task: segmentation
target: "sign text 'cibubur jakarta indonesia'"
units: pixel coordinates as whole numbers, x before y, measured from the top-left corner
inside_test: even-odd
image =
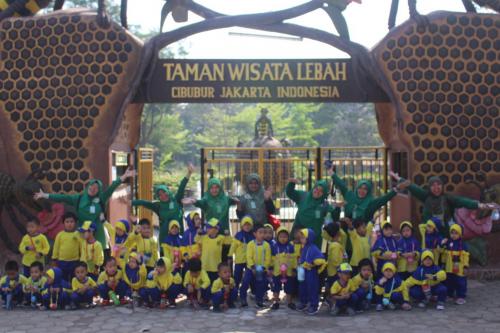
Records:
[[[157,62],[153,71],[152,80],[141,88],[140,93],[136,98],[136,102],[165,103],[196,103],[263,102],[379,102],[388,100],[385,94],[375,87],[363,84],[362,78],[357,77],[352,67],[351,59],[282,60],[180,60],[164,59]]]

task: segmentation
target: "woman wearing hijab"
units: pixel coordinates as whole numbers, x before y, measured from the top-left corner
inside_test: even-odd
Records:
[[[253,220],[255,224],[260,224],[264,225],[269,223],[268,218],[268,214],[275,214],[276,210],[272,198],[272,193],[270,189],[265,190],[262,184],[260,176],[256,174],[251,174],[246,177],[245,186],[246,193],[239,197],[240,202],[237,207],[236,213],[240,220],[245,216],[250,216]]]

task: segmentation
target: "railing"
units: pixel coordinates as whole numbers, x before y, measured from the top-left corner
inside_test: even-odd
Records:
[[[318,147],[314,148],[300,147],[268,148],[226,148],[208,147],[201,149],[201,182],[202,194],[206,188],[209,177],[215,177],[220,178],[228,195],[240,195],[245,192],[244,185],[246,175],[253,173],[259,174],[265,186],[273,188],[275,204],[279,211],[279,218],[284,222],[293,221],[296,211],[295,204],[287,198],[284,190],[289,178],[297,178],[302,180],[302,185],[298,185],[298,189],[309,190],[317,179],[327,178],[327,164],[333,164],[338,175],[345,180],[349,188],[353,188],[359,179],[370,179],[373,184],[373,195],[379,195],[385,193],[388,187],[388,167],[387,148],[383,147]],[[341,194],[331,190],[332,198],[339,201],[343,200]],[[383,217],[387,216],[387,208],[381,212]],[[233,209],[230,217],[235,220],[236,216]]]

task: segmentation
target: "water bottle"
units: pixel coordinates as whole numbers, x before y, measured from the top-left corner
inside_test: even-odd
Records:
[[[390,303],[390,299],[385,297],[382,299],[382,302],[384,306],[388,306]]]
[[[256,265],[255,272],[256,270],[256,279],[257,281],[261,281],[263,280],[263,276],[264,270],[262,265]]]
[[[372,292],[369,292],[366,297],[367,300],[370,301],[372,300],[373,296],[372,297]]]
[[[108,295],[110,299],[114,304],[116,306],[120,305],[120,302],[117,295],[116,294],[113,290],[110,290],[108,293]]]
[[[139,306],[139,300],[140,298],[138,292],[134,290],[132,294],[132,307],[134,308],[138,308]]]
[[[12,298],[12,294],[10,291],[8,294],[7,292],[6,299],[6,310],[11,310],[13,309]]]
[[[305,270],[303,266],[301,265],[297,267],[297,278],[299,282],[301,282],[305,281]]]
[[[283,283],[283,284],[287,282],[287,272],[288,268],[286,264],[285,265],[284,263],[280,265],[281,283]]]
[[[498,221],[500,218],[500,214],[499,209],[495,209],[492,211],[491,218],[492,216],[492,220]]]
[[[31,304],[32,307],[36,307],[37,303],[36,305],[37,301],[37,297],[36,296],[32,294],[30,298]]]
[[[160,307],[161,309],[165,309],[167,306],[167,298],[166,294],[162,293],[161,296],[160,303]]]

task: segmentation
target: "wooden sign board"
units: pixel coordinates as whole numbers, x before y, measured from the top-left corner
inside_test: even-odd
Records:
[[[163,59],[156,62],[151,80],[142,86],[133,102],[140,103],[231,103],[254,102],[385,102],[389,100],[385,93],[376,86],[367,82],[353,71],[352,59],[263,60],[185,60]]]

